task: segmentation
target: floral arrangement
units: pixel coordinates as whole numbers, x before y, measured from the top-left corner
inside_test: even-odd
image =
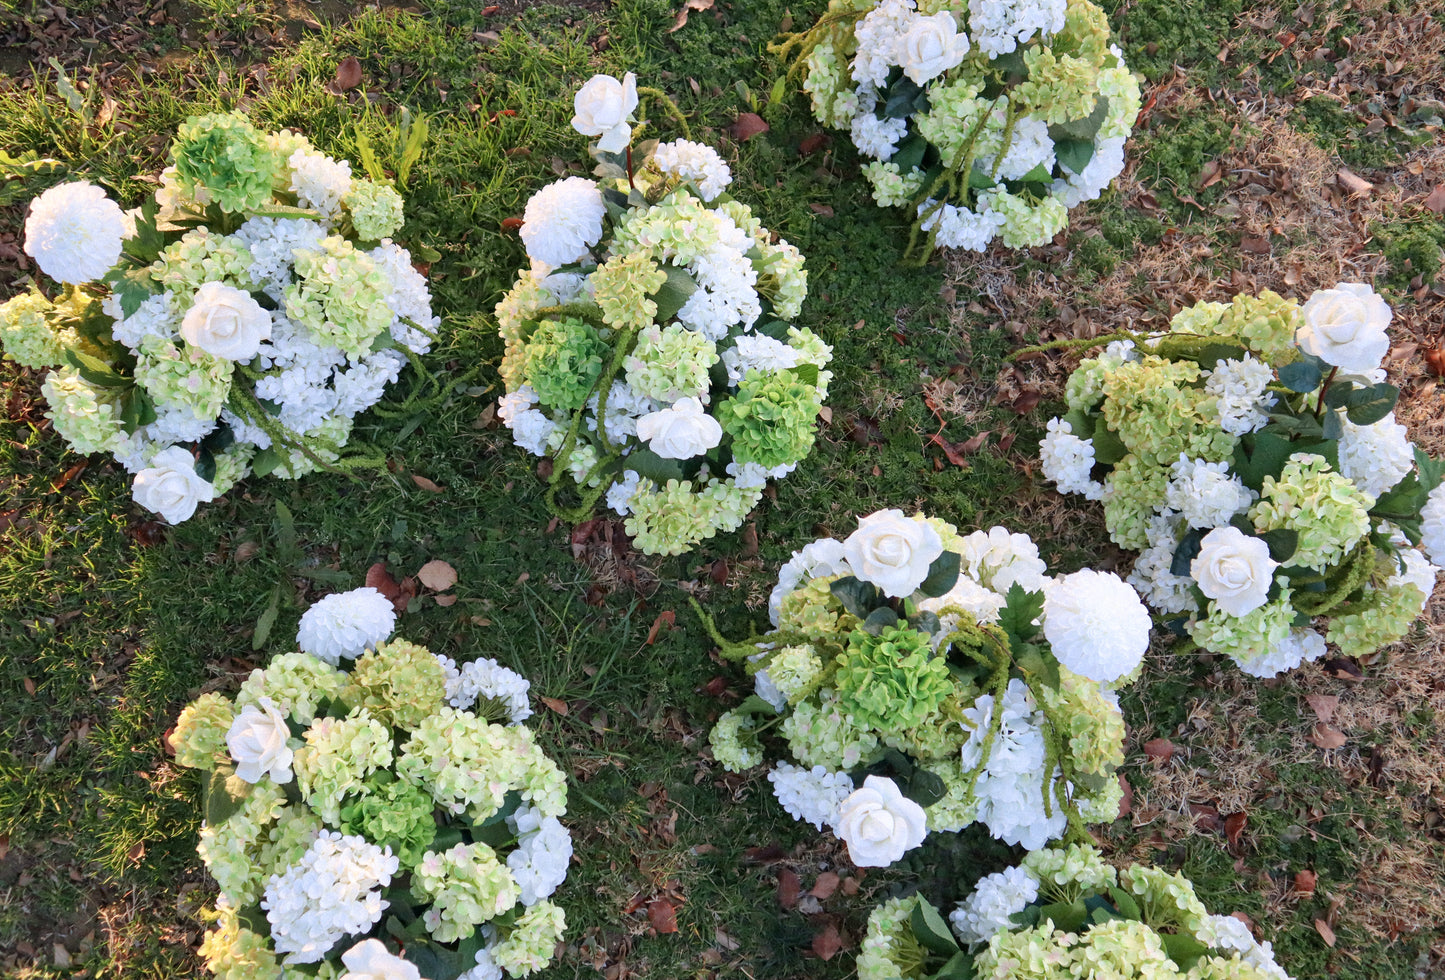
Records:
[[[832,0],[825,15],[808,32],[786,36],[773,50],[792,61],[820,123],[849,132],[860,154],[871,159],[862,170],[880,207],[903,206],[916,216],[909,251],[924,262],[935,246],[983,251],[996,236],[1011,249],[1045,244],[1067,225],[1069,208],[1097,197],[1124,168],[1124,147],[1141,104],[1139,85],[1112,44],[1106,12],[1089,0]]]
[[[0,344],[10,359],[32,369],[51,369],[42,386],[54,428],[77,453],[109,453],[134,476],[135,501],[175,524],[192,516],[199,502],[211,501],[249,474],[295,478],[320,468],[345,469],[376,462],[354,452],[343,456],[356,415],[375,404],[409,361],[428,350],[440,320],[431,313],[429,290],[405,249],[390,240],[404,221],[402,196],[386,183],[352,176],[350,165],[320,153],[300,133],[262,133],[238,113],[193,117],[180,126],[157,192],[141,207],[126,213],[99,187],[83,181],[53,187],[31,202],[25,228],[25,249],[43,273],[64,286],[51,298],[36,288],[0,306]]]
[[[545,187],[528,202],[521,232],[531,264],[495,311],[506,348],[500,371],[507,390],[498,412],[519,446],[554,463],[547,500],[560,515],[586,520],[599,500],[624,517],[637,548],[649,554],[679,554],[720,531],[734,531],[761,498],[767,480],[789,474],[813,447],[815,423],[828,390],[831,349],[816,334],[787,322],[798,314],[808,289],[803,257],[795,247],[767,232],[746,206],[725,194],[731,171],[713,149],[688,140],[632,146],[632,119],[642,91],[677,112],[660,92],[638,88],[631,73],[623,80],[596,76],[577,94],[575,128],[600,139],[594,146],[597,180],[570,177]],[[556,492],[565,477],[581,496],[577,506],[559,506]]]
[[[1413,446],[1392,413],[1399,391],[1383,379],[1391,309],[1369,286],[1349,283],[1317,292],[1303,305],[1270,292],[1191,307],[1174,316],[1168,331],[1157,336],[1113,335],[1102,355],[1084,360],[1066,382],[1067,415],[1051,420],[1041,446],[1043,473],[1063,491],[1102,501],[1109,534],[1119,546],[1140,551],[1129,581],[1173,627],[1203,648],[1231,658],[1247,673],[1267,678],[1323,656],[1329,642],[1347,656],[1364,656],[1404,636],[1429,599],[1439,570],[1430,561],[1445,561],[1445,468]]]
[[[200,947],[209,971],[226,980],[273,980],[300,975],[362,980],[497,980],[530,975],[548,964],[566,925],[563,909],[548,900],[566,877],[572,851],[570,834],[558,820],[566,811],[566,778],[520,723],[530,714],[527,680],[486,658],[462,665],[390,634],[395,622],[390,601],[371,588],[317,602],[302,619],[299,652],[280,655],[250,675],[234,698],[206,693],[183,710],[171,739],[178,764],[209,772],[198,852],[219,887],[213,927]],[[355,659],[349,671],[334,666],[342,657]]]
[[[1151,980],[1291,980],[1275,962],[1271,943],[1255,941],[1248,925],[1238,917],[1210,914],[1184,876],[1138,865],[1119,870],[1104,863],[1094,847],[1076,844],[1069,847],[1031,851],[1017,867],[981,878],[972,894],[945,919],[921,894],[889,900],[872,912],[857,964],[859,980],[1061,980],[1072,977],[1147,978]]]
[[[757,693],[719,719],[710,736],[715,759],[736,772],[764,763],[763,734],[776,728],[791,761],[779,761],[768,776],[778,801],[792,816],[837,833],[858,866],[888,866],[934,831],[956,831],[978,821],[1005,842],[1033,847],[1116,816],[1123,792],[1114,771],[1123,760],[1124,723],[1111,687],[1136,675],[1149,643],[1150,619],[1138,596],[1118,576],[1087,570],[1050,578],[1032,540],[999,527],[962,536],[943,520],[885,510],[863,518],[847,540],[823,539],[803,547],[782,569],[770,603],[775,630],[744,643],[729,643],[712,631],[725,656],[746,663]]]

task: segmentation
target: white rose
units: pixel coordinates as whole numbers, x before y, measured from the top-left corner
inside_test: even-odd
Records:
[[[389,952],[383,942],[375,938],[362,941],[341,955],[341,961],[348,971],[341,975],[340,980],[421,980],[419,968],[408,961]]]
[[[691,459],[719,445],[723,431],[717,420],[707,414],[699,398],[681,398],[669,408],[647,414],[637,419],[637,436],[660,457],[671,459]]]
[[[132,492],[134,500],[143,507],[159,515],[171,524],[178,524],[193,516],[199,502],[209,502],[215,499],[214,487],[196,473],[191,453],[183,447],[173,446],[156,454],[151,461],[151,466],[140,471],[134,478]]]
[[[839,806],[834,831],[847,845],[850,858],[857,867],[885,867],[900,859],[907,851],[920,845],[926,835],[926,814],[920,805],[904,796],[892,779],[870,775],[865,779],[864,786],[854,791]]]
[[[186,342],[216,357],[234,361],[249,361],[257,355],[261,341],[271,338],[272,322],[270,315],[250,294],[221,282],[207,282],[197,291],[193,304],[184,318],[179,332]]]
[[[626,149],[631,140],[631,127],[628,121],[639,104],[635,74],[628,72],[620,83],[615,77],[599,74],[594,76],[579,90],[574,100],[575,114],[572,121],[573,128],[583,135],[599,137],[598,148],[606,152],[619,153]]]
[[[926,522],[909,519],[898,509],[889,509],[872,514],[860,520],[858,529],[845,540],[843,548],[848,563],[857,577],[879,587],[887,596],[899,598],[911,595],[926,579],[932,562],[944,551],[942,540],[936,530]]]
[[[959,33],[952,15],[945,11],[929,16],[917,17],[908,31],[898,39],[895,60],[903,67],[905,75],[917,84],[921,85],[960,64],[970,48],[967,35]]]
[[[288,746],[289,730],[285,718],[269,697],[262,697],[256,705],[246,705],[235,718],[226,736],[227,749],[236,764],[236,774],[240,779],[255,784],[268,774],[273,783],[284,784],[292,779],[293,750]]]
[[[1378,368],[1389,348],[1389,338],[1385,331],[1392,318],[1391,308],[1368,284],[1340,283],[1334,289],[1316,291],[1302,307],[1305,324],[1297,333],[1296,341],[1300,349],[1334,366],[1353,372],[1368,372]]]
[[[1202,539],[1200,553],[1191,562],[1190,571],[1205,596],[1216,601],[1219,609],[1232,616],[1243,616],[1265,604],[1278,563],[1270,557],[1268,547],[1262,539],[1244,534],[1237,527],[1227,526],[1214,529]]]

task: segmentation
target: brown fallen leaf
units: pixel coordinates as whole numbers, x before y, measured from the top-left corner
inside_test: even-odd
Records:
[[[1347,741],[1346,736],[1339,730],[1322,722],[1317,722],[1311,734],[1307,736],[1308,740],[1322,749],[1331,750],[1343,747]]]
[[[375,589],[395,604],[401,596],[401,588],[387,570],[385,562],[377,562],[370,567],[365,575],[364,586]]]
[[[8,854],[10,843],[8,834],[0,834],[0,861],[3,861]]]
[[[1437,347],[1424,352],[1424,360],[1427,366],[1434,375],[1441,377],[1445,377],[1445,348]]]
[[[666,33],[674,33],[686,25],[690,11],[702,11],[712,9],[715,0],[686,0],[683,6],[678,12],[672,25]]]
[[[1445,214],[1445,183],[1435,185],[1430,194],[1424,199],[1424,206],[1437,215]]]
[[[522,228],[524,224],[523,218],[519,216],[514,216],[503,219],[501,223],[501,230],[505,232],[515,232]]]
[[[1262,255],[1268,255],[1272,252],[1272,247],[1270,242],[1266,237],[1244,237],[1240,243],[1241,250],[1251,254]]]
[[[665,610],[657,616],[649,631],[646,641],[646,645],[652,645],[661,631],[665,628],[669,630],[675,625],[676,615],[673,610]]]
[[[831,218],[835,216],[835,211],[830,205],[818,203],[810,203],[809,206],[812,211],[823,218]]]
[[[819,875],[811,891],[812,896],[824,902],[836,892],[841,882],[840,878],[835,872],[827,871]]]
[[[457,602],[458,598],[455,594],[447,594],[436,596],[434,600],[439,607],[449,607],[453,605]]]
[[[429,478],[412,473],[412,480],[418,487],[433,493],[442,493],[444,489]]]
[[[441,560],[431,560],[424,564],[418,572],[417,577],[421,584],[432,590],[440,592],[446,591],[456,584],[458,577],[456,572],[450,564]]]
[[[1308,694],[1305,699],[1314,712],[1319,722],[1328,723],[1338,705],[1338,695]]]
[[[809,156],[828,146],[832,140],[827,134],[819,132],[802,139],[799,144],[799,154],[804,157]]]
[[[841,951],[843,944],[836,925],[830,922],[821,930],[814,935],[812,942],[812,950],[820,959],[827,961]]]
[[[1294,892],[1303,895],[1313,894],[1317,883],[1317,876],[1315,872],[1307,869],[1298,872],[1294,875],[1293,882]]]
[[[1374,185],[1355,174],[1347,168],[1341,168],[1337,174],[1337,182],[1345,190],[1352,195],[1366,196],[1373,192]]]
[[[1241,837],[1247,823],[1247,814],[1243,812],[1236,812],[1225,817],[1224,824],[1225,833],[1231,850],[1237,851],[1240,847]]]
[[[764,846],[757,846],[744,849],[744,860],[749,863],[766,864],[776,863],[786,857],[787,853],[782,847],[776,844]]]
[[[28,695],[33,696],[36,694],[37,688],[36,683],[28,676],[23,678],[23,687]]]
[[[654,930],[659,934],[669,934],[678,932],[675,907],[667,899],[656,899],[648,904],[648,919]]]
[[[744,142],[762,133],[769,131],[770,127],[757,113],[746,112],[740,114],[735,121],[729,128],[729,133],[731,137],[739,142]]]
[[[143,858],[146,850],[144,842],[137,842],[130,847],[127,852],[127,859],[134,864],[138,864]]]
[[[362,70],[358,59],[353,56],[348,56],[339,63],[334,77],[325,87],[330,94],[338,95],[355,88],[362,83]]]
[[[1332,928],[1323,919],[1316,919],[1313,924],[1319,934],[1327,945],[1332,948],[1336,945],[1336,937]]]
[[[1161,764],[1169,761],[1176,749],[1171,741],[1165,738],[1156,738],[1144,743],[1142,747],[1146,755],[1153,761]]]
[[[1132,811],[1132,801],[1133,793],[1131,784],[1123,774],[1118,774],[1117,778],[1121,786],[1123,794],[1120,805],[1119,814],[1119,818],[1128,817]]]
[[[785,910],[790,910],[796,906],[801,892],[801,882],[799,876],[794,872],[788,869],[782,869],[778,871],[777,882],[777,896],[780,907]]]
[[[546,697],[541,697],[540,700],[552,711],[560,715],[566,716],[569,712],[569,707],[565,701],[558,699]]]

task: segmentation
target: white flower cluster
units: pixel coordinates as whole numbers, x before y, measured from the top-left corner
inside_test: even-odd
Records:
[[[1282,980],[1291,980],[1290,976],[1275,960],[1271,943],[1257,941],[1246,924],[1235,916],[1209,915],[1204,920],[1196,935],[1197,939],[1214,949],[1230,953],[1237,953],[1242,961],[1266,976]]]
[[[1103,499],[1104,485],[1091,477],[1095,462],[1095,453],[1092,440],[1084,440],[1073,434],[1070,423],[1060,418],[1053,418],[1047,424],[1047,434],[1040,444],[1041,466],[1045,478],[1054,482],[1061,493],[1078,493],[1090,500]]]
[[[984,738],[989,730],[995,708],[993,695],[982,695],[963,714],[973,729],[962,750],[965,769],[983,766],[974,788],[977,804],[977,819],[987,825],[993,837],[1034,850],[1061,835],[1068,823],[1060,799],[1050,799],[1049,813],[1045,813],[1045,744],[1042,729],[1044,719],[1026,685],[1016,678],[1008,683],[1002,706],[1002,725],[994,739],[987,761],[982,756]],[[1058,785],[1058,769],[1047,779],[1050,792]]]
[[[377,847],[358,836],[323,830],[297,863],[269,879],[261,905],[268,917],[275,951],[284,955],[287,964],[317,963],[344,936],[368,932],[389,905],[380,895],[398,869],[398,860],[388,848]]]
[[[533,714],[529,701],[530,683],[525,677],[501,665],[493,658],[480,658],[458,667],[450,658],[439,657],[447,674],[446,694],[448,703],[459,709],[471,709],[480,702],[496,702],[506,714],[510,724],[519,724]]]
[[[396,614],[393,602],[371,586],[327,595],[308,608],[301,618],[297,638],[299,648],[333,666],[338,665],[342,659],[354,659],[390,637],[395,628]]]
[[[1050,35],[1060,31],[1064,28],[1067,0],[969,0],[969,27],[975,44],[991,57],[1011,53],[1038,34]]]
[[[508,855],[507,866],[520,887],[522,904],[529,907],[553,894],[566,878],[573,850],[570,832],[555,816],[544,816],[537,807],[524,807],[508,816],[507,823],[518,839],[517,848]]]
[[[1013,928],[1011,917],[1024,909],[1038,898],[1040,884],[1037,878],[1024,867],[1016,866],[980,879],[973,893],[950,914],[949,919],[952,928],[961,943],[971,946],[986,943],[996,932]]]
[[[794,819],[811,823],[817,829],[831,828],[836,823],[839,807],[853,791],[852,779],[845,772],[833,772],[820,765],[805,769],[780,761],[768,775],[775,796],[780,804]]]
[[[1257,497],[1237,476],[1232,475],[1226,462],[1211,463],[1192,459],[1183,453],[1171,469],[1171,479],[1165,493],[1165,507],[1180,514],[1190,528],[1207,529],[1226,524],[1236,515],[1245,512]]]

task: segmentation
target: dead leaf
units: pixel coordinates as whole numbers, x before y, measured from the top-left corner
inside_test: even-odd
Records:
[[[362,70],[358,59],[353,56],[348,56],[339,63],[333,80],[326,85],[326,90],[332,94],[337,95],[355,88],[362,83]]]
[[[1145,743],[1142,747],[1146,755],[1152,760],[1161,764],[1169,761],[1174,752],[1175,748],[1170,740],[1163,738],[1156,738]]]
[[[673,25],[668,29],[667,33],[674,33],[686,25],[690,11],[702,11],[712,9],[715,0],[685,0],[683,7],[678,11]]]
[[[658,615],[651,627],[646,640],[646,645],[652,645],[661,631],[665,628],[669,630],[675,625],[676,615],[673,610],[665,610]]]
[[[751,847],[744,850],[744,860],[750,863],[767,864],[775,863],[786,857],[787,853],[781,846],[775,844],[759,847]]]
[[[1363,679],[1363,672],[1360,666],[1352,660],[1341,657],[1327,658],[1321,662],[1321,667],[1332,677],[1347,681],[1356,682]]]
[[[1424,206],[1437,215],[1445,214],[1445,183],[1436,185],[1424,201]]]
[[[1352,195],[1366,196],[1373,192],[1374,185],[1355,174],[1347,168],[1341,168],[1337,174],[1337,182],[1345,190]]]
[[[1333,930],[1323,919],[1315,919],[1314,926],[1328,947],[1333,948],[1336,944],[1336,938]]]
[[[401,588],[387,570],[384,562],[377,562],[370,567],[365,575],[364,586],[374,588],[384,596],[395,603],[401,595]]]
[[[458,597],[454,594],[437,595],[434,600],[439,607],[449,607],[457,603]]]
[[[1328,723],[1338,705],[1338,695],[1308,694],[1305,699],[1316,715],[1319,722]]]
[[[23,678],[23,685],[25,690],[28,695],[35,696],[37,688],[35,682],[28,676]]]
[[[788,869],[782,869],[778,872],[777,883],[777,896],[780,907],[785,910],[790,910],[796,906],[801,892],[801,882],[799,876],[794,872]]]
[[[1023,415],[1033,410],[1041,401],[1043,396],[1040,390],[1029,388],[1021,392],[1013,401],[1010,407],[1018,414]]]
[[[648,904],[648,919],[654,930],[659,934],[670,934],[678,931],[675,908],[667,899],[657,899]]]
[[[569,714],[569,707],[565,701],[559,699],[544,697],[539,699],[552,711],[560,715],[565,716]]]
[[[812,895],[821,901],[825,901],[836,892],[841,882],[840,877],[834,872],[828,871],[819,875],[811,891]]]
[[[745,142],[758,135],[769,131],[770,127],[757,113],[740,113],[735,121],[729,128],[729,133],[731,137],[739,142]]]
[[[835,211],[830,205],[818,203],[810,203],[809,206],[812,211],[823,218],[831,218],[835,216]]]
[[[832,140],[826,133],[818,132],[802,139],[799,144],[799,154],[804,157],[809,156],[828,146]]]
[[[1308,738],[1308,740],[1322,749],[1331,750],[1343,747],[1347,741],[1346,736],[1339,730],[1322,722],[1317,722]]]
[[[137,842],[130,847],[127,852],[127,857],[130,862],[138,865],[143,858],[146,850],[144,842]]]
[[[441,560],[432,560],[424,564],[418,572],[417,577],[421,584],[434,591],[443,592],[455,585],[458,579],[457,573],[449,563]]]
[[[1273,249],[1270,242],[1267,238],[1257,237],[1246,237],[1241,240],[1240,245],[1241,250],[1251,254],[1262,255],[1269,255]]]
[[[1425,352],[1424,357],[1425,363],[1432,373],[1440,377],[1445,377],[1445,348],[1436,347]]]
[[[256,556],[260,549],[259,543],[255,541],[245,541],[237,546],[233,555],[233,560],[238,564],[246,563]]]
[[[828,961],[844,947],[836,925],[830,922],[824,928],[814,935],[812,942],[813,951],[821,960]]]
[[[512,232],[517,231],[523,227],[525,221],[520,217],[514,216],[503,219],[501,223],[501,230],[505,232]]]
[[[1241,836],[1247,824],[1247,814],[1243,812],[1237,812],[1227,816],[1224,821],[1225,833],[1231,849],[1236,851],[1240,846]]]
[[[1123,818],[1129,816],[1132,811],[1132,797],[1133,795],[1132,786],[1125,776],[1121,773],[1117,777],[1122,789],[1123,794],[1120,805],[1119,814],[1119,818]]]
[[[728,582],[729,566],[725,559],[718,559],[712,563],[709,574],[710,579],[717,585],[724,585]]]
[[[1310,895],[1315,891],[1317,876],[1315,872],[1307,869],[1296,873],[1293,880],[1294,891],[1302,895]]]
[[[435,493],[442,493],[444,489],[428,478],[416,474],[412,474],[412,481],[420,488]]]
[[[3,861],[8,854],[10,844],[9,843],[9,834],[0,834],[0,861]]]

